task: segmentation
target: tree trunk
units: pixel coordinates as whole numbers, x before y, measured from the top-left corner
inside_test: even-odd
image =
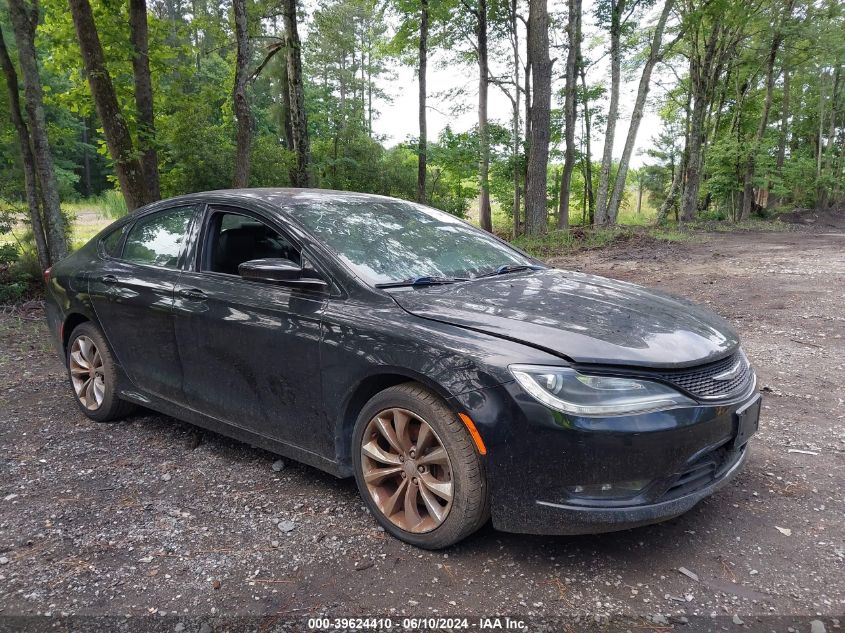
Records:
[[[782,31],[781,27],[792,12],[794,0],[788,0],[784,9],[784,13],[775,29],[766,65],[766,91],[763,109],[749,154],[746,165],[743,188],[743,202],[739,221],[745,221],[750,217],[754,198],[753,185],[756,157],[766,130],[773,97],[775,78],[774,68],[778,50],[782,41]]]
[[[37,187],[37,181],[35,161],[30,144],[30,138],[28,129],[22,115],[18,90],[18,78],[0,28],[0,62],[8,89],[10,118],[17,135],[24,176],[25,193],[36,249],[36,253],[41,271],[45,270],[51,265],[50,254],[48,249],[46,236],[42,222]]]
[[[830,120],[827,138],[827,145],[824,151],[825,157],[822,169],[822,174],[830,174],[826,180],[830,180],[834,177],[830,172],[834,171],[835,161],[836,129],[839,110],[839,100],[841,73],[841,66],[837,65],[834,71],[832,87],[830,98]],[[832,185],[829,184],[822,187],[818,197],[818,204],[819,208],[824,208],[830,205],[832,199],[831,195],[833,191]]]
[[[642,207],[643,189],[643,185],[642,181],[638,181],[638,194],[637,201],[636,214],[638,217],[641,213]]]
[[[819,78],[819,108],[818,121],[819,119],[816,147],[816,180],[818,181],[821,176],[821,170],[823,150],[823,133],[825,118],[825,110],[824,79],[827,73],[820,73]]]
[[[368,39],[367,74],[366,80],[367,100],[367,128],[368,136],[372,139],[373,131],[373,105],[372,100],[373,91],[372,68],[372,45]]]
[[[581,24],[581,0],[569,0],[568,4],[569,14],[569,21],[567,27],[567,32],[569,43],[567,54],[565,75],[564,132],[565,141],[564,166],[561,183],[559,206],[558,228],[564,230],[569,228],[569,203],[572,175],[575,164],[575,127],[577,119],[577,61],[580,54]]]
[[[520,96],[519,69],[520,65],[519,54],[519,46],[517,16],[517,0],[511,0],[510,9],[510,24],[513,52],[514,98],[512,102],[513,108],[513,135],[512,144],[513,178],[514,193],[512,210],[513,218],[513,237],[516,238],[520,233],[520,210],[521,206],[520,185],[519,149],[520,141]]]
[[[552,205],[553,213],[559,209],[560,195],[561,189],[562,169],[553,169],[552,196]]]
[[[284,132],[285,146],[289,151],[294,152],[295,145],[291,121],[291,94],[289,88],[289,84],[287,68],[287,61],[280,64],[279,73],[279,81],[281,86],[282,116],[281,124]]]
[[[523,119],[525,123],[524,140],[524,155],[522,181],[523,179],[524,203],[525,209],[523,230],[527,229],[528,220],[527,215],[527,192],[529,184],[529,177],[528,158],[530,153],[531,135],[531,103],[532,95],[531,80],[532,68],[531,47],[527,44],[530,40],[531,23],[527,20],[526,25],[526,62],[524,66],[524,86],[523,90],[524,108],[524,115]]]
[[[129,0],[129,16],[130,36],[133,49],[133,67],[135,98],[138,120],[138,144],[141,155],[141,163],[147,191],[147,200],[152,201],[160,199],[160,188],[154,117],[153,94],[150,71],[148,47],[148,29],[146,0]]]
[[[92,194],[90,149],[90,133],[89,128],[90,126],[88,117],[81,117],[82,129],[82,142],[83,146],[82,165],[82,178],[83,192],[85,197],[90,197]]]
[[[692,113],[692,89],[686,90],[686,99],[684,103],[684,143],[678,168],[679,175],[677,179],[678,185],[676,192],[678,199],[677,204],[674,204],[676,221],[678,220],[681,203],[686,189],[683,179],[689,159],[691,125]],[[673,162],[673,184],[675,181],[675,167]],[[692,67],[692,62],[690,62],[690,70]]]
[[[704,123],[709,109],[709,97],[714,83],[718,80],[720,73],[720,64],[716,64],[716,51],[724,32],[724,27],[720,25],[713,25],[708,33],[703,57],[699,58],[695,50],[690,56],[690,87],[688,91],[688,99],[692,101],[692,109],[689,118],[689,129],[687,141],[683,182],[684,186],[679,215],[679,224],[694,221],[697,210],[703,163],[703,148],[706,132]],[[723,49],[720,54],[726,55]]]
[[[420,17],[419,54],[418,79],[419,85],[419,108],[418,112],[419,124],[417,193],[416,198],[419,203],[426,203],[427,142],[427,128],[426,95],[427,89],[426,84],[428,44],[429,14],[428,0],[421,0]]]
[[[552,63],[549,56],[549,24],[547,6],[547,0],[531,0],[529,8],[529,29],[528,48],[530,52],[533,96],[531,102],[530,144],[528,158],[528,181],[526,195],[526,229],[529,234],[537,235],[546,233],[548,221],[547,196],[547,173],[550,133],[551,79]]]
[[[706,113],[706,106],[703,93],[699,90],[693,97],[693,106],[690,121],[689,145],[684,179],[685,183],[680,212],[680,222],[685,223],[693,221],[696,215],[701,176],[701,159],[704,131],[703,126]]]
[[[37,179],[40,189],[48,249],[51,263],[57,262],[67,255],[68,250],[65,219],[61,212],[59,192],[51,150],[47,134],[47,128],[43,104],[43,92],[38,68],[35,44],[35,32],[39,17],[38,5],[27,0],[8,0],[9,12],[16,40],[20,66],[24,85],[24,101]]]
[[[480,197],[479,220],[482,229],[492,232],[492,220],[489,183],[490,146],[488,119],[488,81],[487,10],[487,0],[478,0],[477,27],[478,62],[479,66],[479,95],[478,102],[480,159],[479,164],[479,179]]]
[[[250,174],[251,142],[251,112],[247,92],[249,76],[248,66],[250,58],[250,46],[248,28],[248,18],[246,6],[246,0],[233,0],[234,24],[236,44],[237,48],[233,97],[237,128],[236,137],[236,153],[233,180],[233,188],[243,188],[248,186]]]
[[[684,170],[678,169],[674,175],[670,187],[670,189],[657,214],[657,225],[665,224],[669,211],[674,205],[675,200],[678,196],[680,188],[680,181]]]
[[[790,107],[790,73],[788,69],[783,69],[783,92],[780,123],[780,134],[778,144],[776,159],[776,172],[781,179],[785,161],[786,148],[788,140]],[[770,196],[767,204],[767,208],[772,208],[780,204],[782,198],[779,194],[775,196]]]
[[[591,117],[589,107],[589,99],[586,81],[586,70],[584,66],[583,61],[579,53],[578,63],[583,95],[583,106],[585,133],[584,175],[586,196],[586,205],[585,209],[588,215],[590,225],[594,224],[595,204],[593,193],[592,168],[591,137]]]
[[[88,0],[69,0],[70,7],[92,95],[104,132],[107,144],[127,207],[130,211],[150,202],[148,198],[141,165],[135,153],[128,127],[120,109],[112,82],[106,66],[103,52],[90,5]]]
[[[665,0],[663,8],[654,31],[647,60],[642,72],[627,134],[625,144],[616,175],[608,208],[608,217],[611,224],[616,223],[625,188],[627,173],[635,144],[639,126],[643,117],[647,97],[650,87],[650,79],[654,68],[662,56],[661,49],[663,33],[665,26],[674,4],[674,0]]]
[[[291,173],[291,180],[294,187],[307,187],[311,186],[310,163],[310,148],[305,108],[304,89],[302,73],[301,46],[298,33],[296,0],[283,0],[284,19],[286,35],[287,74],[290,105],[290,121],[294,152],[296,160]]]
[[[599,184],[597,195],[595,221],[596,225],[604,225],[611,221],[607,206],[613,148],[615,137],[615,128],[618,117],[620,84],[621,78],[621,48],[620,43],[622,20],[622,13],[625,7],[625,0],[611,0],[610,52],[611,80],[611,90]]]

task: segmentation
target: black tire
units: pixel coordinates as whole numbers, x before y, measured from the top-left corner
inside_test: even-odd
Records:
[[[68,341],[66,356],[66,365],[72,394],[77,405],[86,416],[95,422],[112,422],[123,418],[134,410],[135,405],[117,398],[118,372],[113,356],[104,335],[97,326],[90,322],[84,322],[76,327],[72,332]],[[72,372],[72,354],[75,342],[82,337],[86,337],[94,344],[102,363],[102,375],[104,388],[101,402],[90,407],[85,404],[77,393]]]
[[[374,396],[363,408],[356,422],[352,440],[352,456],[355,476],[359,491],[367,507],[382,527],[396,538],[418,547],[433,550],[448,547],[462,540],[483,526],[489,518],[489,491],[484,464],[468,431],[462,422],[438,395],[417,383],[405,383],[387,389]],[[364,480],[362,446],[365,431],[375,416],[390,409],[401,409],[413,413],[429,425],[447,454],[451,468],[453,496],[448,514],[436,528],[426,532],[410,532],[394,524],[379,508]]]

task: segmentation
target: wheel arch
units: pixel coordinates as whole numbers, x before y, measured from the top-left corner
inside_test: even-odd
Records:
[[[63,349],[65,354],[67,354],[67,349],[70,339],[70,337],[74,329],[81,324],[87,322],[91,322],[99,327],[99,324],[95,320],[80,312],[70,312],[65,317],[62,324],[61,335]]]
[[[353,429],[360,413],[368,401],[381,391],[400,384],[412,382],[418,383],[440,396],[449,408],[457,413],[451,400],[452,395],[441,385],[421,374],[402,368],[383,368],[380,372],[367,376],[357,383],[349,392],[344,400],[341,417],[337,424],[335,437],[337,461],[342,470],[348,475],[352,475],[351,444]]]

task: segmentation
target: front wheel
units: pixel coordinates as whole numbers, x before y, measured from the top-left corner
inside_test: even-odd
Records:
[[[353,435],[353,462],[358,488],[368,508],[385,530],[401,540],[425,549],[437,549],[450,546],[477,530],[489,517],[488,487],[483,463],[465,426],[437,395],[417,384],[407,383],[389,388],[373,397],[359,415]]]
[[[132,411],[134,405],[119,399],[116,393],[118,377],[116,365],[104,335],[93,323],[85,322],[76,327],[71,334],[67,350],[67,365],[70,381],[77,404],[86,416],[97,422],[106,422],[118,420]]]

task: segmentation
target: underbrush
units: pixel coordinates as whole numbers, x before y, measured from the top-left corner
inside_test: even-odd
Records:
[[[521,236],[513,241],[515,245],[535,257],[543,259],[556,255],[566,254],[582,250],[604,248],[613,245],[634,242],[679,242],[696,240],[697,236],[693,233],[665,227],[629,226],[614,226],[604,228],[582,227],[574,227],[566,231],[554,231],[542,236]]]
[[[40,293],[40,269],[33,245],[31,232],[25,232],[21,237],[12,232],[17,223],[16,208],[3,206],[0,210],[0,238],[5,238],[0,241],[0,305],[17,303],[32,298]]]

